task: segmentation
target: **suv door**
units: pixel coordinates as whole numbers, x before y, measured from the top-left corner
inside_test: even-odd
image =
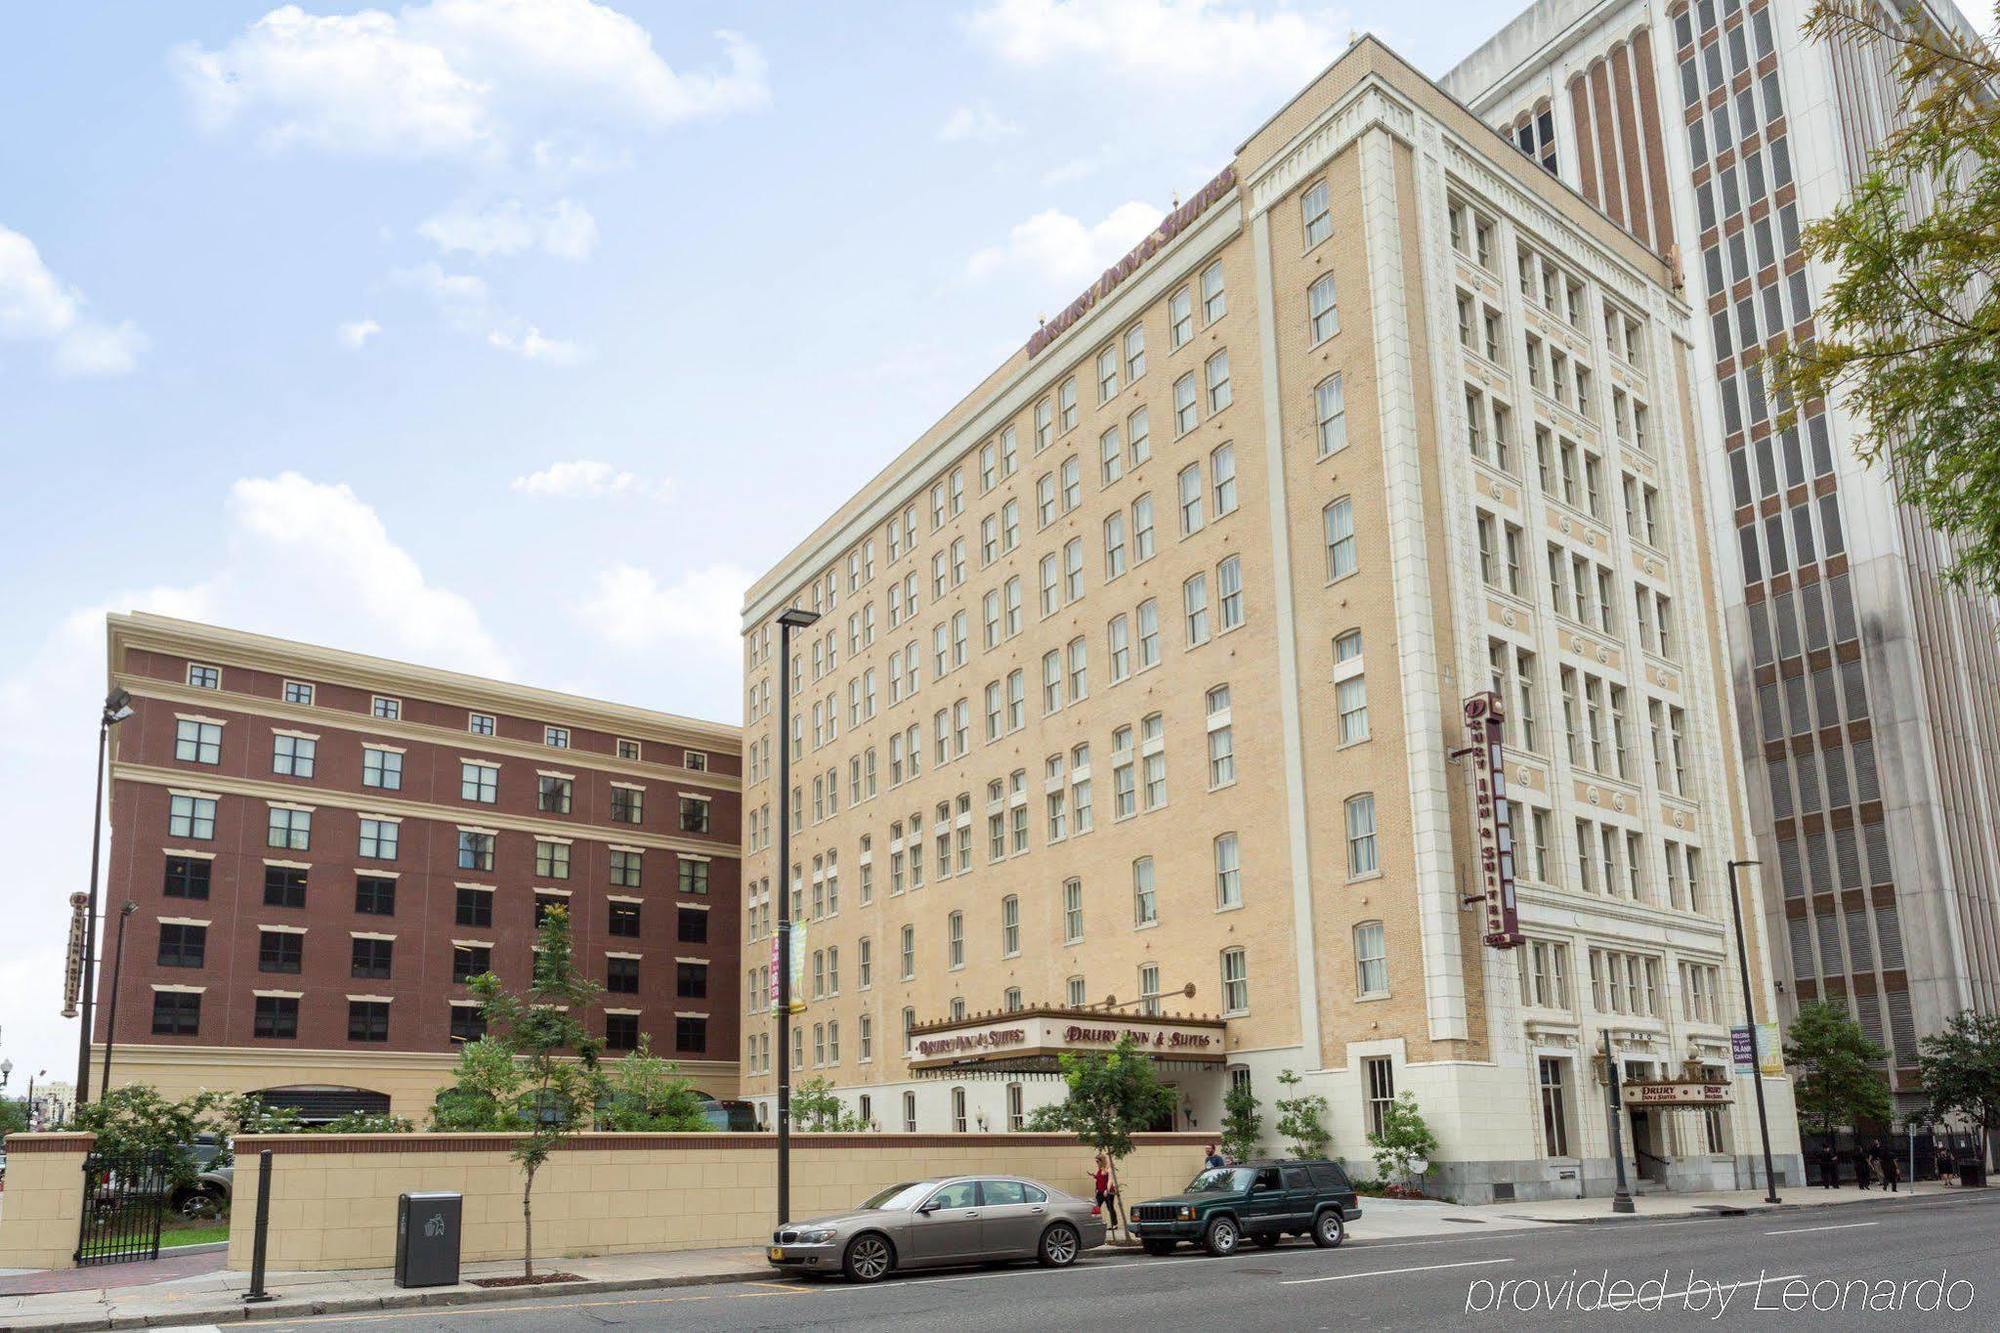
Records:
[[[954,1181],[939,1188],[919,1208],[906,1233],[908,1254],[916,1263],[931,1264],[978,1260],[985,1256],[977,1180]]]
[[[1307,1170],[1304,1166],[1285,1165],[1280,1168],[1285,1195],[1283,1229],[1290,1231],[1300,1231],[1310,1227],[1314,1210],[1315,1192]]]
[[[980,1232],[985,1253],[992,1258],[1027,1258],[1035,1256],[1046,1216],[1046,1197],[1039,1189],[1031,1192],[1039,1198],[1030,1198],[1030,1189],[1020,1180],[988,1178],[980,1181]]]
[[[1255,1169],[1250,1191],[1240,1208],[1243,1232],[1248,1235],[1267,1234],[1284,1228],[1287,1205],[1282,1178],[1278,1166],[1263,1166]]]

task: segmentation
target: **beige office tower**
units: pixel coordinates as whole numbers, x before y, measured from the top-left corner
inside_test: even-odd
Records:
[[[1750,1081],[1734,1073],[1729,1031],[1744,1007],[1725,891],[1744,806],[1699,462],[1720,448],[1717,425],[1698,414],[1692,320],[1667,264],[1373,39],[1363,39],[1251,135],[1230,163],[754,586],[746,604],[746,1095],[773,1113],[772,942],[781,892],[804,925],[792,1051],[795,1082],[820,1076],[885,1132],[1007,1131],[1061,1095],[1059,1057],[1139,1036],[1176,1092],[1171,1128],[1214,1130],[1230,1085],[1247,1082],[1262,1102],[1271,1150],[1277,1097],[1323,1095],[1334,1153],[1373,1175],[1366,1138],[1393,1098],[1410,1093],[1442,1144],[1430,1182],[1465,1200],[1572,1196],[1611,1189],[1605,1050],[1627,1083],[1619,1133],[1630,1172],[1665,1189],[1747,1186],[1758,1138]],[[791,867],[776,864],[779,613],[795,606],[822,617],[792,639]],[[1799,1177],[1789,1084],[1767,1079],[1779,1164]],[[1749,953],[1760,1016],[1771,1004],[1754,900]]]
[[[1693,307],[1698,414],[1720,428],[1704,439],[1703,470],[1734,686],[1781,1018],[1814,998],[1842,1004],[1889,1053],[1898,1118],[1921,1112],[1917,1042],[1961,1009],[2000,1010],[2000,620],[1994,601],[1953,590],[1940,577],[1950,545],[1896,500],[1888,475],[1855,457],[1864,426],[1837,402],[1804,404],[1797,427],[1778,430],[1761,363],[1773,339],[1816,335],[1814,303],[1834,276],[1799,253],[1800,229],[1844,198],[1899,113],[1892,52],[1885,44],[1813,45],[1798,30],[1808,6],[1799,0],[1547,1],[1526,11],[1445,78],[1445,87],[1651,247],[1682,257]],[[1950,0],[1928,0],[1924,22],[1970,33]]]

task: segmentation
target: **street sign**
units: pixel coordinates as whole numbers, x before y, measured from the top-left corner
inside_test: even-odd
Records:
[[[64,997],[65,1001],[61,1016],[67,1019],[78,1017],[86,945],[85,944],[88,894],[77,892],[69,896],[72,910],[67,949]]]
[[[1484,942],[1492,947],[1508,950],[1524,943],[1519,926],[1516,896],[1513,835],[1510,806],[1507,796],[1502,742],[1503,706],[1497,694],[1486,692],[1469,697],[1463,704],[1468,748],[1472,761],[1477,828],[1479,866],[1482,882],[1485,922]]]

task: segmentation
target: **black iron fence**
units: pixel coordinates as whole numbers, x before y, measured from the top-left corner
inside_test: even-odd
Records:
[[[80,1267],[158,1258],[163,1217],[171,1190],[172,1176],[167,1155],[161,1151],[90,1152],[83,1163],[83,1206],[75,1262]]]
[[[1984,1146],[1978,1134],[1944,1133],[1857,1135],[1847,1130],[1831,1136],[1808,1134],[1801,1136],[1809,1186],[1825,1183],[1824,1150],[1830,1145],[1835,1151],[1835,1182],[1846,1184],[1857,1181],[1857,1158],[1875,1148],[1894,1160],[1899,1181],[1931,1181],[1939,1178],[1941,1165],[1949,1160],[1953,1167],[1952,1179],[1958,1179],[1957,1168],[1970,1161],[1984,1162]],[[1880,1169],[1871,1169],[1871,1174],[1879,1181]]]

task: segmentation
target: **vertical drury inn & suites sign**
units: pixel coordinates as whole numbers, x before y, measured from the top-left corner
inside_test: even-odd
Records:
[[[1185,230],[1213,204],[1235,187],[1234,165],[1226,167],[1191,198],[1168,214],[1154,230],[1120,260],[1109,268],[1087,289],[1053,318],[1043,323],[1027,342],[1026,351],[1032,358],[1079,320],[1146,261]]]
[[[1503,950],[1523,944],[1518,921],[1510,804],[1506,792],[1502,747],[1503,709],[1499,697],[1489,691],[1468,698],[1464,705],[1468,749],[1472,760],[1479,860],[1486,927],[1484,943]]]

